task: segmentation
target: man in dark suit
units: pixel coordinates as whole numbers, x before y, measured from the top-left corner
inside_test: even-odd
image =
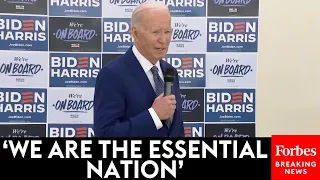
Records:
[[[103,67],[100,71],[96,81],[94,100],[94,131],[96,137],[184,137],[184,131],[183,122],[181,114],[181,102],[178,75],[176,70],[169,64],[161,59],[165,57],[171,40],[171,18],[169,10],[163,3],[147,3],[142,4],[135,9],[132,15],[131,24],[131,31],[134,41],[134,45],[123,55],[118,57]],[[163,93],[164,75],[167,68],[173,68],[175,74],[173,90],[173,94],[165,97]]]

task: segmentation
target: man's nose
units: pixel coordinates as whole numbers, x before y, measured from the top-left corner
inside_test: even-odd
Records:
[[[159,42],[162,43],[166,43],[167,39],[165,34],[163,33],[161,33],[159,37]]]

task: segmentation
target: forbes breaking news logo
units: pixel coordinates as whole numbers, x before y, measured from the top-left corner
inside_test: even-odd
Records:
[[[273,172],[272,179],[284,179],[290,177],[294,177],[293,175],[300,177],[305,177],[301,179],[317,179],[319,176],[319,167],[316,166],[319,162],[319,153],[317,152],[320,147],[319,143],[314,143],[319,141],[320,135],[272,135],[272,163],[273,165],[272,170]]]
[[[207,31],[207,52],[221,52],[225,51],[229,52],[233,51],[242,52],[257,52],[258,36],[258,18],[234,18],[236,19],[228,18],[208,18]]]
[[[317,167],[317,162],[315,156],[317,156],[317,148],[307,148],[301,147],[298,145],[294,146],[296,147],[292,147],[281,145],[275,145],[276,150],[274,155],[278,160],[274,163],[276,168],[284,168],[284,175],[301,175],[301,174],[305,175],[310,174],[311,171]],[[285,160],[288,156],[291,161]],[[296,158],[295,162],[293,159],[295,159]]]
[[[17,16],[1,15],[0,18],[0,50],[17,50],[40,51],[48,51],[47,30],[47,17],[29,16]]]
[[[130,46],[133,45],[133,41],[132,37],[130,33],[130,18],[104,18],[103,21],[103,37],[104,49],[103,47],[104,52],[122,52],[127,51]]]
[[[255,122],[255,89],[205,89],[205,112],[206,122]]]
[[[46,122],[47,97],[47,93],[46,89],[22,89],[4,88],[0,88],[0,122],[33,122],[31,123],[40,122]]]
[[[48,137],[89,137],[94,137],[93,124],[49,124],[48,127]]]
[[[172,17],[179,16],[194,16],[192,17],[206,16],[206,1],[208,0],[182,0],[178,1],[174,0],[156,0],[156,1],[165,3],[168,7],[170,11]]]
[[[50,0],[49,8],[50,16],[79,16],[96,17],[100,17],[102,12],[101,8],[101,4],[100,0],[96,0],[76,1],[56,0]]]
[[[101,54],[88,54],[80,53],[82,54],[60,53],[50,53],[50,87],[94,87],[96,78],[102,66]]]
[[[175,68],[176,68],[179,76],[179,82],[181,87],[205,87],[205,55],[203,54],[190,54],[186,55],[180,54],[167,54],[166,58],[162,59],[164,60],[170,64]]]
[[[204,135],[204,124],[202,123],[184,123],[184,129],[185,137],[203,137]]]

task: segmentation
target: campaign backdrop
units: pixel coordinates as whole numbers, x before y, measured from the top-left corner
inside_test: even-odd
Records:
[[[131,15],[136,6],[147,1],[101,0],[76,1],[72,0],[0,0],[0,137],[93,137],[93,101],[96,78],[101,68],[116,57],[122,55],[134,43],[130,33],[130,21]],[[172,39],[167,56],[162,58],[178,70],[180,83],[183,115],[185,123],[185,137],[254,137],[256,133],[256,89],[258,37],[259,0],[151,0],[162,2],[169,7],[172,17]]]

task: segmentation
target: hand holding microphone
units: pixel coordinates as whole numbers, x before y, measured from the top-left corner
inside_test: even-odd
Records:
[[[153,104],[152,106],[155,111],[161,120],[171,120],[176,108],[176,100],[175,95],[172,94],[172,92],[174,81],[174,73],[173,69],[169,68],[167,68],[165,73],[164,80],[164,92],[155,99]]]
[[[161,120],[166,120],[173,116],[174,113],[176,108],[176,103],[175,96],[173,95],[168,96],[164,96],[164,93],[163,93],[157,97],[154,101],[153,105],[152,106],[155,111],[160,119]]]

